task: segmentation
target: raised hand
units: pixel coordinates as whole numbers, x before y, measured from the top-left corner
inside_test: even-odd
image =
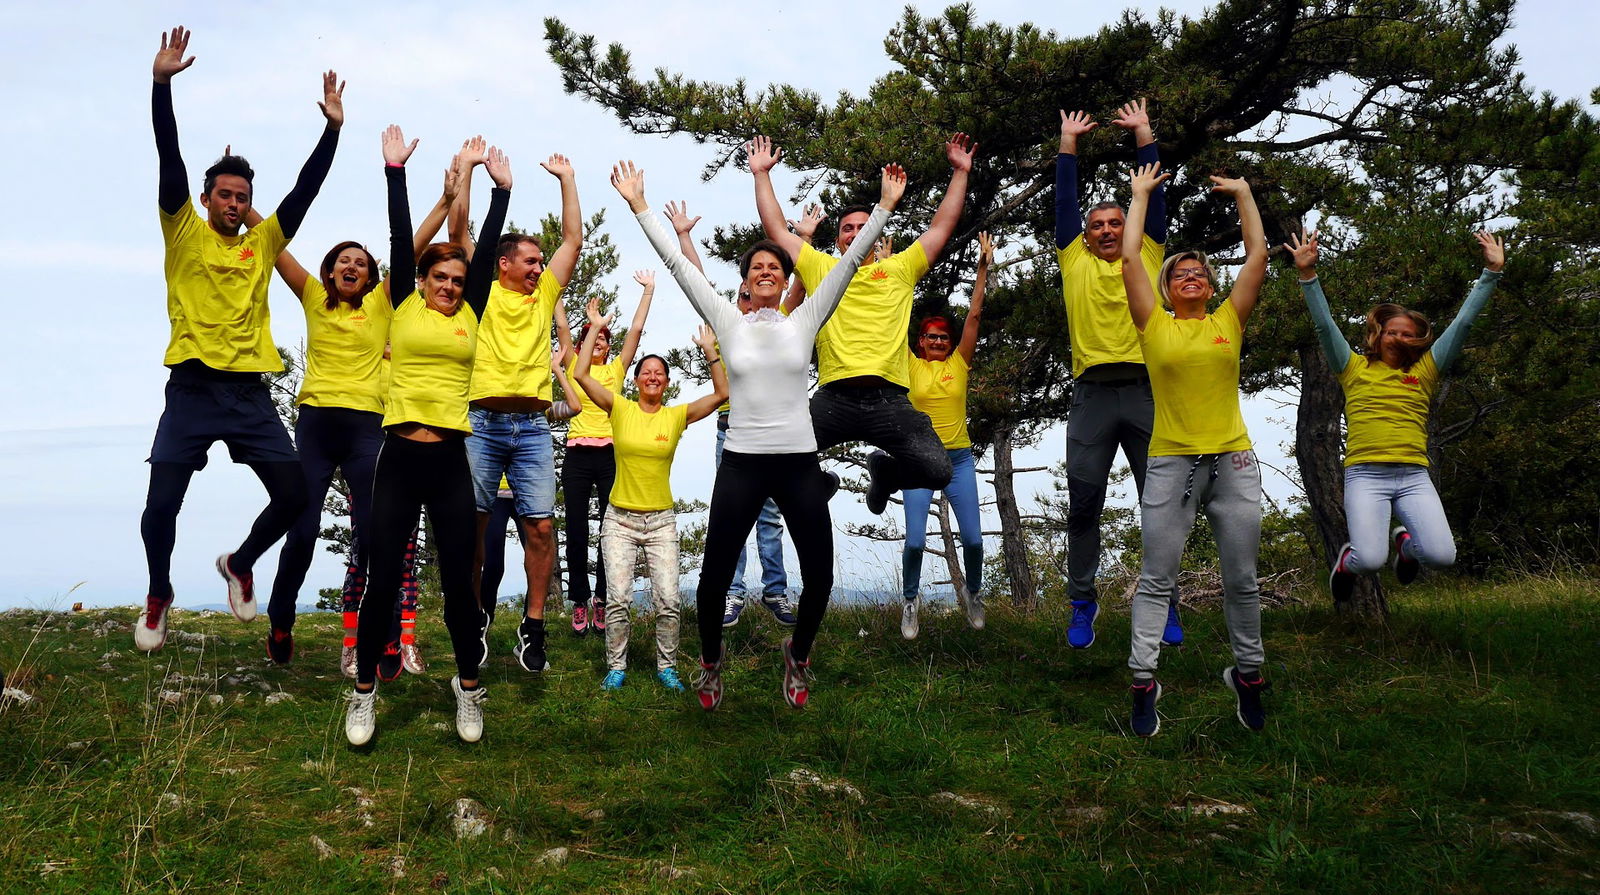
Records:
[[[615,313],[604,315],[600,312],[600,298],[596,296],[589,299],[586,306],[586,314],[588,322],[592,328],[602,328],[609,329],[610,324],[615,318]]]
[[[806,243],[810,244],[820,223],[827,218],[819,203],[813,203],[805,208],[804,212],[799,220],[785,220],[789,227]]]
[[[194,57],[183,58],[192,33],[181,26],[172,28],[170,35],[163,33],[161,47],[155,58],[152,71],[154,80],[158,83],[170,83],[172,76],[187,69],[195,61]]]
[[[344,121],[344,112],[342,104],[342,93],[345,87],[345,82],[339,80],[335,71],[330,70],[323,74],[323,99],[317,103],[330,127],[335,130],[341,128]]]
[[[1133,193],[1137,196],[1148,196],[1158,186],[1172,177],[1171,172],[1161,172],[1161,166],[1159,162],[1155,162],[1137,167],[1133,170],[1131,178]]]
[[[977,235],[979,250],[978,265],[987,266],[992,263],[994,252],[994,247],[990,235],[987,231],[980,231]]]
[[[488,146],[481,134],[464,140],[458,157],[464,166],[463,172],[474,166],[485,163],[486,159]]]
[[[401,128],[397,125],[390,124],[384,131],[382,135],[382,150],[385,163],[390,166],[404,166],[418,144],[418,140],[414,139],[407,145]]]
[[[559,178],[575,177],[575,170],[567,157],[559,153],[551,155],[547,161],[540,163],[542,167],[551,174]]]
[[[512,176],[509,158],[504,152],[495,147],[489,147],[485,157],[485,167],[496,187],[507,190],[512,188]]]
[[[686,202],[669,201],[665,207],[665,215],[677,234],[685,234],[691,231],[702,217],[696,216],[691,219],[688,214]]]
[[[770,139],[764,136],[756,136],[744,146],[748,165],[752,174],[769,171],[777,164],[781,157],[781,149],[773,145]]]
[[[874,247],[873,260],[878,261],[883,261],[888,259],[893,256],[893,239],[889,236],[883,236],[879,238]]]
[[[1061,116],[1060,133],[1063,140],[1070,138],[1074,139],[1093,130],[1098,124],[1084,111],[1076,111],[1070,114],[1062,110],[1058,110]]]
[[[1480,231],[1474,234],[1482,249],[1485,261],[1485,267],[1491,271],[1498,272],[1502,270],[1505,262],[1505,252],[1503,240],[1497,235],[1484,231]]]
[[[709,325],[701,324],[693,337],[693,341],[708,357],[713,352],[716,338],[715,333]]]
[[[1250,195],[1251,189],[1248,182],[1242,178],[1229,178],[1218,175],[1209,175],[1209,179],[1213,182],[1212,192],[1227,194],[1236,200],[1240,197]]]
[[[879,205],[889,211],[893,210],[903,196],[907,185],[907,176],[902,166],[897,163],[888,163],[882,170]]]
[[[644,171],[638,168],[630,161],[619,161],[613,168],[611,183],[629,204],[631,210],[637,213],[648,208],[644,195]]]
[[[1139,128],[1150,128],[1150,122],[1145,99],[1141,98],[1135,101],[1127,103],[1120,107],[1112,123],[1117,126],[1126,130],[1133,131]]]
[[[971,171],[974,156],[978,145],[975,139],[964,133],[958,132],[952,136],[946,144],[946,154],[952,168],[958,171]]]
[[[459,194],[465,168],[463,164],[461,154],[453,157],[450,165],[444,170],[443,196],[447,205],[452,203]]]
[[[639,270],[634,272],[633,279],[639,284],[647,290],[653,289],[655,284],[655,270]]]
[[[1312,230],[1303,239],[1293,232],[1289,236],[1290,241],[1283,246],[1290,252],[1297,270],[1307,278],[1315,274],[1315,270],[1319,257],[1319,231]]]

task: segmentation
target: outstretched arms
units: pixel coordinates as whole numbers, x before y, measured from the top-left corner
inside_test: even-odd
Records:
[[[987,280],[993,257],[993,244],[987,231],[978,233],[979,251],[979,258],[975,276],[972,296],[961,337],[957,347],[963,359],[970,366],[978,340],[981,321],[982,308],[986,290]]]
[[[391,248],[390,273],[383,285],[393,305],[397,307],[412,290],[410,285],[416,279],[416,256],[413,252],[411,226],[404,165],[416,148],[418,141],[414,138],[408,145],[401,129],[396,125],[389,125],[381,137],[386,176]]]
[[[612,168],[611,183],[628,204],[649,241],[698,314],[715,329],[738,322],[738,313],[734,307],[720,297],[698,266],[690,262],[679,246],[680,240],[673,237],[650,210],[645,196],[644,172],[629,161],[620,161]]]
[[[413,238],[413,251],[419,257],[444,224],[449,213],[453,207],[459,191],[462,178],[460,155],[452,158],[450,166],[445,169],[443,189],[441,196],[416,229]]]
[[[644,288],[636,311],[624,340],[618,359],[624,368],[632,364],[639,345],[650,308],[655,287],[655,275],[653,270],[641,270],[634,273],[634,280]]]
[[[553,154],[541,167],[559,179],[562,203],[561,228],[561,245],[548,261],[547,268],[561,286],[565,287],[571,280],[575,270],[583,240],[583,222],[576,185],[575,171],[569,160],[561,154]]]
[[[780,245],[793,258],[798,258],[802,244],[801,238],[788,230],[782,208],[775,194],[770,173],[781,157],[781,149],[773,145],[770,139],[764,136],[755,136],[745,147],[748,165],[754,180],[756,204],[759,218],[766,237]]]
[[[1482,250],[1485,261],[1484,269],[1456,317],[1439,337],[1431,348],[1435,363],[1442,374],[1459,356],[1466,335],[1475,319],[1485,306],[1497,285],[1503,270],[1505,258],[1504,244],[1500,237],[1485,231],[1474,234]]]
[[[1151,282],[1141,260],[1143,233],[1143,223],[1148,212],[1152,192],[1171,175],[1160,171],[1160,163],[1136,166],[1132,174],[1132,196],[1123,232],[1122,251],[1122,274],[1132,321],[1137,329],[1142,332],[1157,306],[1155,287]]]
[[[495,280],[496,256],[494,249],[500,238],[504,226],[512,184],[512,177],[509,158],[496,147],[491,147],[486,156],[485,167],[495,185],[491,193],[491,203],[469,264],[464,298],[481,320],[485,309],[490,289]]]
[[[454,244],[461,246],[466,253],[469,263],[475,255],[476,246],[469,236],[471,178],[474,167],[486,163],[488,145],[482,136],[478,135],[464,141],[461,149],[457,156],[461,165],[461,179],[456,198],[450,209],[447,225],[448,238]]]
[[[699,346],[708,363],[713,388],[713,392],[691,401],[686,407],[686,424],[691,424],[712,414],[728,399],[728,381],[725,366],[716,349],[716,336],[709,326],[702,324],[698,329],[693,341]]]
[[[1136,164],[1159,163],[1159,151],[1150,121],[1145,100],[1142,98],[1121,106],[1112,124],[1131,132],[1134,136],[1136,151]],[[1167,236],[1164,196],[1164,185],[1158,184],[1151,195],[1149,208],[1143,230],[1155,242],[1164,244]]]
[[[598,297],[590,298],[586,309],[589,325],[589,329],[580,348],[574,368],[573,377],[589,398],[602,410],[609,413],[614,405],[614,394],[591,375],[591,356],[600,332],[604,328],[608,328],[615,315],[604,315],[600,314]]]
[[[1093,130],[1097,125],[1087,112],[1079,111],[1069,114],[1059,109],[1061,120],[1056,175],[1055,218],[1055,238],[1057,250],[1066,248],[1083,230],[1083,221],[1078,208],[1079,199],[1077,181],[1077,141],[1079,137]]]
[[[703,273],[703,266],[690,233],[702,217],[696,216],[691,219],[688,214],[686,203],[669,201],[666,205],[664,213],[678,238],[680,250],[688,262]]]
[[[1294,234],[1290,234],[1290,242],[1284,245],[1291,253],[1299,275],[1299,281],[1321,347],[1332,371],[1337,375],[1348,365],[1352,352],[1332,317],[1327,300],[1317,275],[1316,265],[1319,258],[1318,231],[1311,231],[1303,240]]]
[[[188,199],[186,167],[181,157],[171,91],[171,78],[193,64],[195,57],[184,58],[192,32],[178,25],[169,34],[163,33],[160,48],[153,63],[152,120],[159,161],[158,204],[161,210],[169,215],[177,212]]]
[[[978,144],[971,136],[957,132],[946,142],[946,153],[953,170],[951,179],[944,195],[931,220],[928,228],[918,239],[931,265],[943,250],[959,221],[963,208],[971,169]]]
[[[1230,195],[1237,204],[1246,258],[1235,279],[1228,300],[1239,319],[1242,329],[1255,308],[1266,273],[1268,252],[1263,222],[1248,182],[1241,178],[1228,178],[1212,175],[1213,191]]]
[[[338,80],[337,73],[331,70],[323,74],[323,98],[318,104],[326,120],[324,132],[302,169],[294,186],[285,197],[276,212],[279,224],[286,239],[293,238],[331,168],[338,141],[338,135],[344,120],[342,94],[345,84]]]

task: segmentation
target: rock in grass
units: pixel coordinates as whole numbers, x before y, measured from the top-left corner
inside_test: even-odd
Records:
[[[459,798],[452,804],[451,815],[451,824],[457,839],[474,838],[483,834],[488,830],[490,823],[486,809],[481,804],[470,798]]]
[[[560,867],[566,864],[570,855],[569,849],[565,847],[555,847],[545,851],[536,859],[535,864],[541,866]]]
[[[265,704],[270,705],[275,705],[284,702],[291,702],[295,699],[292,694],[281,691],[271,693],[265,697]]]
[[[827,780],[815,771],[802,767],[796,767],[781,779],[775,778],[773,782],[788,785],[801,792],[812,791],[842,798],[860,804],[864,804],[864,796],[856,787],[844,780]]]
[[[310,842],[317,855],[319,860],[327,860],[336,857],[336,853],[332,847],[317,835],[314,834],[310,836]]]
[[[26,704],[32,702],[34,698],[26,692],[18,688],[8,687],[0,692],[0,702],[7,701],[14,701],[20,704]]]
[[[661,864],[656,869],[656,876],[663,880],[674,881],[695,876],[696,872],[693,868],[683,867],[672,864]]]
[[[599,808],[593,808],[584,812],[582,816],[583,820],[591,822],[597,822],[605,818],[605,813],[603,809]]]
[[[1253,814],[1253,809],[1247,806],[1233,804],[1221,800],[1205,799],[1205,800],[1189,804],[1173,804],[1168,806],[1170,810],[1186,813],[1196,817],[1213,817],[1227,815],[1246,815]]]
[[[942,791],[933,795],[931,800],[988,816],[993,819],[1001,818],[1008,813],[1004,808],[993,803],[947,791]]]
[[[181,703],[185,695],[182,691],[172,690],[161,690],[158,694],[159,700],[164,703],[174,705]]]
[[[394,855],[388,860],[387,865],[389,872],[392,877],[397,879],[406,877],[406,857],[403,855]]]

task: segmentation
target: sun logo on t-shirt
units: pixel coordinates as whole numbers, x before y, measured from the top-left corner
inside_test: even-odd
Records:
[[[459,327],[454,331],[454,335],[463,338],[467,338],[468,334],[464,327]]]
[[[1416,376],[1412,375],[1408,375],[1401,378],[1401,383],[1410,386],[1415,386],[1420,385],[1420,379]]]
[[[953,381],[955,377],[951,374],[946,373],[941,379],[940,382],[948,382]]]
[[[878,280],[887,279],[889,276],[887,272],[880,267],[875,267],[869,275],[869,279]]]
[[[254,250],[245,246],[240,252],[238,261],[249,261],[254,259],[255,255]]]
[[[657,434],[654,439],[659,442],[667,442],[671,440],[665,434],[661,434]]]
[[[1230,341],[1226,336],[1218,335],[1213,340],[1213,344],[1220,345],[1227,345],[1232,343]]]

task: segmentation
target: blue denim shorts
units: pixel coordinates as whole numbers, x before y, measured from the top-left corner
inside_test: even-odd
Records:
[[[502,475],[506,476],[512,490],[516,515],[522,518],[552,518],[554,511],[556,483],[552,440],[548,422],[543,413],[503,413],[474,407],[468,411],[473,434],[465,442],[472,475],[477,512],[488,513],[492,509]]]

